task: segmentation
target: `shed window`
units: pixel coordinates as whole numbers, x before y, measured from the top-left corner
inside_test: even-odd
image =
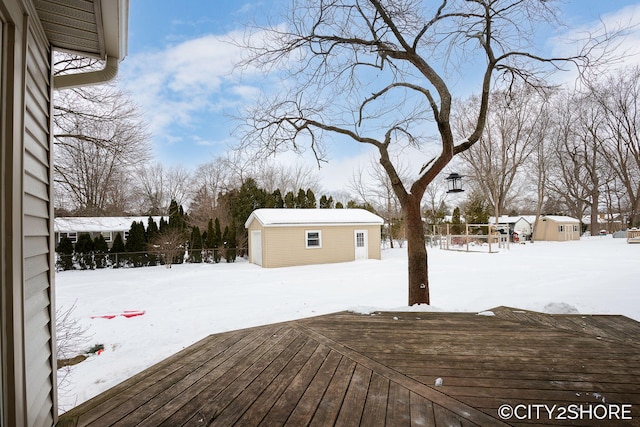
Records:
[[[306,248],[321,248],[321,232],[316,230],[311,230],[309,231],[305,231],[306,241]]]
[[[108,231],[106,232],[101,232],[102,235],[105,241],[105,242],[109,243],[112,242],[112,232]]]
[[[564,229],[564,225],[559,225],[558,228],[559,232],[563,232],[565,231]]]

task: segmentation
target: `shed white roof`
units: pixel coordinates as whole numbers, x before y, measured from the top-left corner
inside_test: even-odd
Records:
[[[577,219],[572,217],[567,216],[555,215],[545,215],[540,217],[540,219],[545,219],[545,218],[556,222],[567,223],[577,223],[581,222]]]
[[[54,219],[54,232],[77,232],[81,233],[86,232],[127,231],[130,229],[133,222],[142,222],[146,228],[148,221],[148,217],[138,216],[129,216],[125,217],[58,217]],[[153,216],[154,221],[159,225],[161,216]]]
[[[296,209],[280,208],[270,209],[256,209],[249,217],[245,223],[247,229],[255,218],[264,226],[310,225],[335,225],[358,224],[377,224],[381,225],[385,222],[381,217],[363,209]]]

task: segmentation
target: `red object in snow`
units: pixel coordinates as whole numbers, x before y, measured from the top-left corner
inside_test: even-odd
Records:
[[[121,315],[127,318],[144,315],[146,311],[142,310],[126,310],[128,311],[124,311]]]
[[[91,316],[91,319],[100,318],[108,319],[112,319],[116,317],[116,315],[98,315],[94,316]]]
[[[108,319],[112,319],[118,316],[122,316],[126,318],[129,318],[144,315],[146,311],[142,310],[125,310],[124,312],[116,314],[112,314],[100,315],[91,316],[91,319],[101,318]]]

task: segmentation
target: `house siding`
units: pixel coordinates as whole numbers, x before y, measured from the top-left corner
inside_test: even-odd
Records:
[[[51,109],[50,64],[50,49],[38,20],[30,19],[26,53],[26,81],[24,123],[24,166],[25,186],[23,190],[23,227],[25,239],[29,239],[29,245],[25,244],[23,252],[25,266],[24,305],[25,342],[26,386],[27,423],[31,426],[50,426],[54,421],[55,378],[54,327],[55,312],[53,305],[52,232],[52,209],[49,197],[51,181],[50,114]]]
[[[55,344],[54,325],[52,251],[52,208],[49,197],[51,180],[50,119],[51,98],[50,75],[50,47],[31,1],[1,0],[0,17],[2,21],[2,99],[1,134],[2,150],[0,156],[3,172],[1,189],[2,257],[2,358],[2,399],[0,424],[15,426],[52,426],[58,417],[55,409],[56,381],[54,348]]]

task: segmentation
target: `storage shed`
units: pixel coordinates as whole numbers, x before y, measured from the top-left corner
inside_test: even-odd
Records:
[[[546,215],[544,216],[540,216],[536,225],[534,239],[541,241],[561,241],[580,240],[580,220],[566,216]]]
[[[382,218],[364,209],[258,209],[253,212],[245,223],[249,238],[249,261],[263,267],[277,267],[344,262],[365,259],[381,259],[381,227],[384,222]]]

